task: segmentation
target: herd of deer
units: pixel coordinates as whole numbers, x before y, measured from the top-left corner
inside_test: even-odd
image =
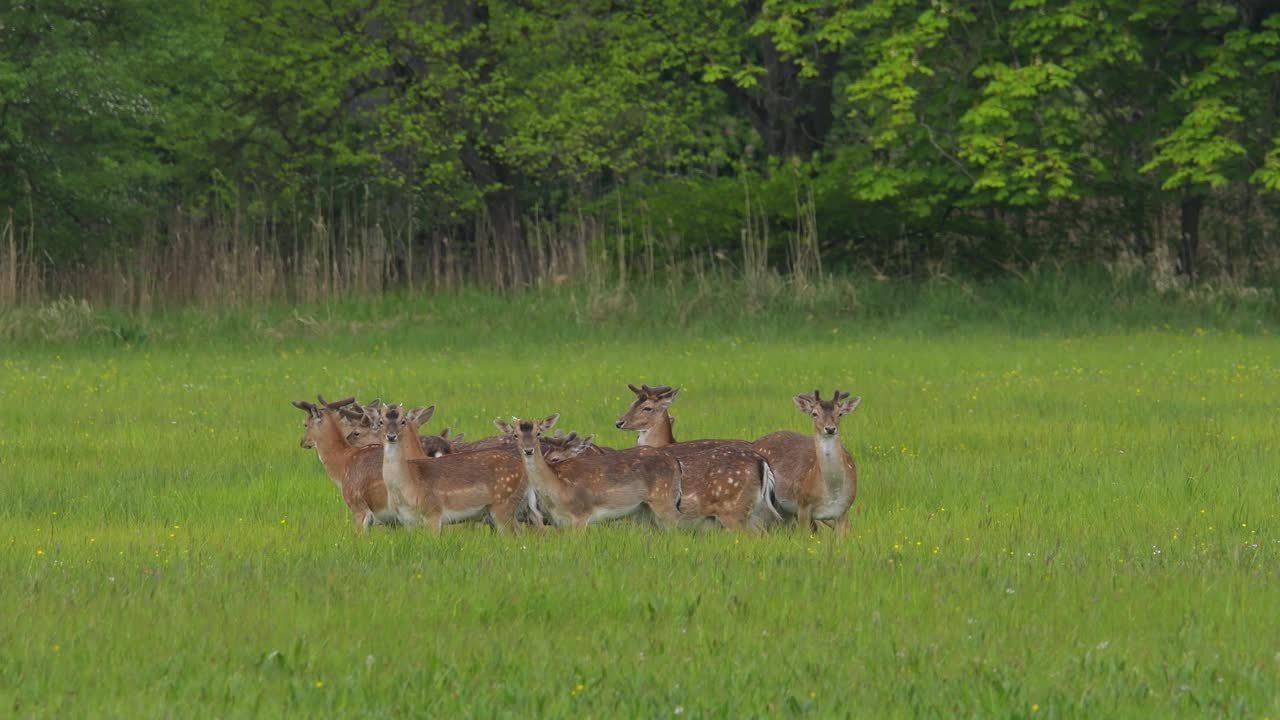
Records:
[[[360,532],[376,523],[428,527],[439,533],[444,524],[485,519],[502,531],[521,523],[576,527],[648,511],[659,528],[715,522],[731,530],[761,531],[769,525],[793,517],[806,532],[822,522],[843,534],[848,532],[849,512],[857,491],[855,461],[839,441],[839,419],[856,408],[861,399],[837,390],[829,401],[821,399],[819,391],[795,396],[794,404],[812,419],[813,435],[784,431],[771,433],[754,442],[739,440],[675,441],[669,407],[680,391],[669,386],[629,385],[636,398],[615,426],[638,433],[637,447],[621,450],[601,447],[575,433],[549,435],[559,416],[536,420],[494,421],[503,434],[469,442],[445,429],[440,435],[419,434],[419,428],[430,419],[435,407],[406,409],[377,401],[361,407],[353,398],[331,403],[296,401],[292,404],[307,413],[301,447],[315,448],[326,471],[341,491]]]

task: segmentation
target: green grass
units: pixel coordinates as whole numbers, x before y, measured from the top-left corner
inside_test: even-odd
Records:
[[[1099,299],[1085,317],[996,287],[947,312],[947,302],[867,290],[857,311],[780,309],[739,321],[717,305],[664,328],[678,310],[663,306],[652,319],[595,322],[564,293],[511,297],[396,298],[322,308],[233,312],[207,322],[189,313],[150,318],[136,345],[109,338],[0,346],[0,679],[0,716],[469,717],[1280,717],[1280,350],[1269,308],[1191,310],[1138,299],[1107,316]],[[634,440],[611,426],[628,402],[627,381],[685,385],[674,407],[679,437],[750,436],[807,426],[789,400],[795,392],[841,387],[864,397],[841,430],[860,465],[860,491],[848,540],[780,531],[761,538],[616,526],[501,537],[479,527],[449,527],[441,538],[380,528],[364,539],[351,534],[348,511],[312,453],[298,448],[303,416],[288,401],[321,393],[437,404],[432,426],[490,435],[494,416],[562,413],[561,425],[618,446]]]

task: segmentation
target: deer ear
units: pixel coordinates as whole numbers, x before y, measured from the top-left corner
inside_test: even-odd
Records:
[[[682,388],[668,388],[656,397],[657,401],[664,405],[670,404],[679,394]]]
[[[560,415],[556,413],[542,420],[539,426],[540,432],[545,432],[551,429],[559,419]]]
[[[459,443],[463,442],[466,433],[459,432],[449,440],[453,443]]]
[[[846,393],[846,397],[838,404],[839,411],[841,415],[850,413],[861,403],[861,396],[849,398]]]
[[[494,422],[495,426],[504,434],[510,436],[515,435],[515,428],[508,422],[500,418],[496,418]]]
[[[407,416],[408,422],[416,428],[428,422],[433,415],[435,410],[434,406],[430,406],[425,408],[421,407],[414,408]]]
[[[813,412],[813,396],[802,394],[793,397],[793,402],[800,411],[806,414],[809,414]]]
[[[642,390],[633,384],[628,384],[628,388],[637,396],[644,394]]]

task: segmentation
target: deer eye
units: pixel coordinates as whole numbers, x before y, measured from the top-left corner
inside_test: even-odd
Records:
[[[651,412],[653,408],[651,407],[645,407],[642,409],[646,412]]]
[[[819,414],[815,411],[811,413],[812,417],[815,417],[815,419],[818,415]]]

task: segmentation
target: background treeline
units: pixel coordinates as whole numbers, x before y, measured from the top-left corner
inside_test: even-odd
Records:
[[[1277,269],[1280,174],[1280,0],[986,0],[976,3],[939,0],[431,0],[40,0],[2,2],[0,20],[0,305],[68,295],[131,308],[166,302],[229,303],[288,298],[306,301],[399,286],[517,286],[731,271],[749,278],[782,273],[808,281],[834,269],[898,274],[1018,272],[1045,264],[1167,268],[1166,277],[1270,279]]]

